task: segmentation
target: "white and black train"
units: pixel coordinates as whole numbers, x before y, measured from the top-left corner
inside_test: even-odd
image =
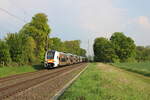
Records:
[[[86,57],[78,56],[73,54],[60,52],[54,50],[50,50],[46,52],[45,57],[44,67],[48,69],[51,68],[61,66],[74,64],[84,62],[86,62]]]

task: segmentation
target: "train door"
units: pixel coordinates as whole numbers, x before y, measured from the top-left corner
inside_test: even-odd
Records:
[[[55,65],[54,67],[58,67],[59,65],[59,51],[58,53],[56,50],[54,59],[55,63],[54,61]]]

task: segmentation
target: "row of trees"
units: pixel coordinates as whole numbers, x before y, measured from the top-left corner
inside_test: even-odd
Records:
[[[48,48],[54,50],[65,52],[71,53],[74,54],[81,56],[86,56],[86,50],[80,47],[81,41],[79,40],[63,41],[60,41],[62,40],[56,37],[54,38],[49,38],[48,42],[49,44],[48,43]]]
[[[129,37],[125,36],[122,32],[116,32],[111,36],[110,40],[107,39],[102,37],[98,38],[95,39],[93,47],[94,53],[95,57],[94,55],[94,59],[95,61],[106,62],[124,62],[131,61],[135,60],[136,52],[136,45],[135,45],[133,40]]]
[[[138,62],[145,61],[150,61],[150,46],[145,46],[147,47],[141,46],[137,46],[136,49],[136,59]]]
[[[28,23],[24,25],[22,29],[17,33],[9,33],[7,37],[3,40],[0,40],[0,64],[6,65],[13,64],[17,65],[28,64],[39,63],[43,61],[45,52],[49,49],[58,50],[58,51],[67,52],[79,55],[85,56],[86,52],[85,50],[80,47],[81,40],[65,41],[61,41],[61,39],[57,38],[51,38],[49,37],[51,30],[51,29],[48,24],[48,20],[46,15],[42,13],[38,13],[32,18],[31,22]]]

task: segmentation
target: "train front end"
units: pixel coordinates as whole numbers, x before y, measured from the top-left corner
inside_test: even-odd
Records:
[[[57,53],[56,51],[52,50],[48,51],[47,51],[45,55],[45,63],[44,64],[45,68],[49,69],[55,67],[59,66],[58,65],[58,63],[56,62],[58,62],[56,57]]]

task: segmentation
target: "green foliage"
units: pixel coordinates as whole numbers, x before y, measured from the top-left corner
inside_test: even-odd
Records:
[[[33,17],[31,22],[27,24],[21,29],[19,33],[28,35],[29,36],[30,36],[35,40],[36,44],[35,53],[38,58],[42,61],[44,58],[45,51],[47,50],[47,45],[48,37],[50,33],[51,29],[49,28],[47,16],[46,15],[42,13],[39,13],[37,14]]]
[[[116,55],[117,55],[121,62],[123,62],[127,61],[131,58],[134,58],[135,56],[135,51],[136,53],[135,48],[136,47],[133,40],[129,37],[127,37],[121,32],[116,32],[111,36],[110,40],[114,47]]]
[[[82,48],[80,48],[79,53],[80,56],[86,56],[86,50]]]
[[[4,65],[8,65],[11,61],[9,50],[9,48],[7,44],[6,43],[6,42],[0,40],[0,65],[3,64]]]
[[[63,42],[61,41],[62,40],[56,37],[53,38],[49,38],[49,49],[53,50],[62,51],[64,50]]]
[[[68,52],[74,54],[80,55],[80,45],[81,41],[79,40],[73,40],[71,41],[65,41],[64,44],[66,48],[66,52]]]
[[[37,71],[42,69],[44,67],[39,66],[41,65],[37,66],[26,65],[22,66],[16,66],[2,67],[0,65],[0,78],[3,77],[9,76],[13,75],[20,74],[24,73]]]
[[[67,52],[81,56],[85,56],[86,54],[86,50],[82,48],[80,48],[81,41],[79,40],[73,40],[71,41],[65,41],[64,43],[65,49],[66,47],[65,51]]]
[[[27,62],[32,63],[36,62],[35,61],[35,54],[36,44],[34,39],[30,36],[28,37],[26,37],[26,38],[23,45],[24,45],[25,55],[23,55],[27,57]]]
[[[136,49],[136,59],[138,62],[145,61],[150,61],[150,48],[148,47],[141,46],[137,46]]]
[[[25,64],[34,62],[35,58],[35,51],[36,45],[34,39],[30,36],[28,36],[24,34],[20,34],[14,33],[16,34],[8,34],[8,37],[6,39],[7,45],[8,43],[10,50],[9,48],[10,55],[12,59],[12,61],[17,63],[20,64]]]
[[[113,48],[113,44],[112,46],[111,42],[104,38],[96,38],[94,42],[93,48],[94,50],[94,56],[95,54],[94,59],[95,61],[106,62],[112,62],[116,61],[117,57],[115,54],[115,52]]]
[[[81,44],[80,40],[65,41],[64,42],[60,40],[62,39],[60,39],[56,37],[54,38],[49,38],[49,43],[48,41],[49,45],[48,43],[49,49],[53,50],[57,50],[58,51],[70,53],[82,56],[85,56],[86,54],[86,50],[80,47],[80,42]]]
[[[10,55],[12,59],[12,61],[16,62],[20,64],[23,64],[24,63],[26,58],[25,58],[24,54],[23,41],[23,37],[21,35],[17,34],[8,34],[7,38],[6,39],[7,44],[9,45],[10,51]]]
[[[135,61],[136,49],[135,49],[136,47],[133,40],[129,37],[127,37],[121,32],[116,32],[111,36],[110,40],[108,40],[104,38],[96,38],[94,44],[93,48],[95,57],[94,56],[95,61],[108,62],[131,62]]]

